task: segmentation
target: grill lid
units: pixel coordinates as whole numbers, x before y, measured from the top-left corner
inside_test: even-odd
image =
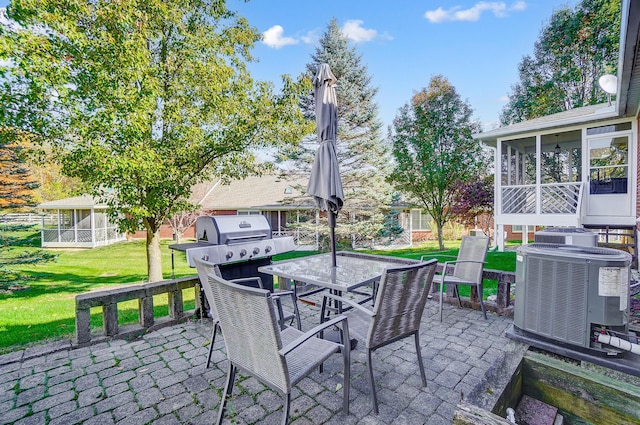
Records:
[[[262,215],[232,215],[228,216],[202,216],[197,218],[196,223],[196,237],[198,241],[216,245],[230,245],[268,239],[272,239],[272,231],[269,223],[266,217]]]

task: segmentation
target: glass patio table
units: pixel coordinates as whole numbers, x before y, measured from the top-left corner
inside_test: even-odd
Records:
[[[285,289],[291,289],[291,282],[294,281],[294,290],[297,300],[299,295],[307,295],[327,289],[332,293],[341,296],[343,292],[354,292],[366,296],[358,302],[362,303],[375,299],[376,287],[385,269],[415,263],[417,260],[412,260],[387,256],[381,256],[348,252],[337,252],[336,257],[336,267],[332,267],[332,258],[331,253],[321,254],[276,262],[270,265],[259,267],[258,271],[279,277],[279,284],[284,284]],[[325,322],[328,312],[342,313],[342,304],[337,302],[332,306],[327,305],[328,298],[323,296],[320,318],[320,322]],[[299,283],[319,287],[317,289],[300,294],[298,291]],[[326,334],[321,331],[321,337],[335,341],[339,341],[339,333],[330,331]],[[368,284],[372,284],[371,294],[361,293],[357,289]],[[358,340],[350,339],[351,349],[355,349]],[[309,304],[316,305],[312,302],[304,301]]]
[[[260,272],[277,276],[285,280],[284,285],[289,286],[291,281],[305,283],[334,291],[338,293],[353,291],[357,288],[379,281],[383,272],[386,268],[415,263],[415,261],[396,257],[372,255],[348,252],[338,252],[336,256],[337,266],[332,266],[330,253],[315,255],[288,260],[279,261],[267,266],[258,267]]]

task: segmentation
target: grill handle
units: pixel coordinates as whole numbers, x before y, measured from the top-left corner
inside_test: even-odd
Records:
[[[228,236],[227,239],[227,243],[230,244],[241,243],[249,241],[267,239],[269,238],[269,235],[265,233],[260,233],[262,234],[255,234],[243,236]]]

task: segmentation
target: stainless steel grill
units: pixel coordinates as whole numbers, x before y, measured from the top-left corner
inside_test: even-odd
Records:
[[[185,251],[189,266],[194,267],[193,258],[199,258],[218,265],[225,279],[230,279],[260,276],[265,289],[273,290],[273,276],[257,272],[258,267],[270,264],[274,255],[294,250],[296,246],[292,237],[286,237],[272,238],[272,230],[266,217],[262,215],[230,215],[228,216],[203,216],[197,218],[195,226],[197,242],[191,243],[170,245],[171,249]]]

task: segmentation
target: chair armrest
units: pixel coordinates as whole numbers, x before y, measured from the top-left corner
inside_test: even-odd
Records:
[[[321,331],[337,324],[343,321],[342,329],[343,341],[349,341],[348,326],[347,316],[339,315],[330,320],[319,325],[302,334],[292,342],[288,344],[279,351],[279,355],[285,355],[292,351],[308,340],[312,338]],[[339,345],[343,346],[345,345],[341,344]]]
[[[442,273],[445,276],[449,265],[464,263],[486,264],[486,261],[465,260],[452,260],[454,261],[449,261],[445,262],[443,266]]]
[[[328,293],[324,294],[325,297],[331,298],[339,302],[341,302],[359,310],[372,317],[374,316],[374,312],[369,309],[354,301],[334,294]]]
[[[458,258],[455,256],[451,255],[439,254],[435,253],[433,254],[429,254],[423,255],[420,257],[420,261],[423,262],[424,262],[425,257],[445,257]]]
[[[264,289],[263,286],[262,281],[260,277],[256,276],[256,277],[241,278],[231,279],[227,280],[233,283],[241,284],[252,283],[257,283],[260,289]]]

